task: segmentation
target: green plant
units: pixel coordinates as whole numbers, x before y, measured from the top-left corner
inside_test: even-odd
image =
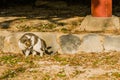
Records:
[[[115,76],[116,78],[120,78],[120,73],[119,72],[116,72],[112,73],[112,76]]]
[[[58,73],[57,74],[58,77],[66,77],[65,71],[63,70]]]
[[[51,23],[46,23],[48,24],[40,24],[39,27],[36,28],[40,31],[47,31],[53,29],[57,27],[56,25]]]
[[[80,74],[86,72],[84,71],[76,70],[73,72],[74,73],[69,76],[74,77]]]
[[[47,72],[45,75],[44,73],[43,80],[50,80],[50,76]]]
[[[22,67],[19,67],[15,69],[11,69],[4,72],[2,76],[0,76],[0,79],[3,79],[12,78],[16,76],[20,73],[26,72],[25,71],[26,69]]]
[[[74,21],[71,22],[72,26],[77,26],[78,24],[78,22]]]
[[[65,28],[63,28],[60,30],[64,33],[67,33],[69,30]]]
[[[13,65],[14,65],[20,61],[20,59],[15,55],[6,55],[8,56],[4,56],[0,57],[0,63],[4,64]]]
[[[32,26],[25,25],[21,25],[16,27],[21,31],[31,31],[32,30]]]

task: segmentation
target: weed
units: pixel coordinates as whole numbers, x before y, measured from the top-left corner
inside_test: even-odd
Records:
[[[19,18],[19,19],[20,22],[24,22],[28,19],[23,18]]]
[[[16,76],[20,73],[26,72],[25,71],[26,69],[22,67],[19,67],[19,68],[8,70],[4,72],[2,76],[0,76],[0,79],[3,79],[12,78]]]
[[[119,72],[116,72],[112,73],[112,76],[115,76],[116,78],[120,78],[120,73]]]
[[[80,65],[81,65],[80,59],[79,56],[77,57],[73,57],[69,59],[70,61],[69,60],[69,65],[73,65],[71,66],[75,65],[73,66]]]
[[[84,71],[75,70],[73,74],[70,76],[74,77],[80,74],[86,72]]]
[[[18,31],[32,31],[33,30],[47,32],[45,31],[49,31],[57,27],[57,25],[55,24],[50,23],[44,24],[40,23],[42,24],[39,24],[39,26],[34,26],[22,25],[16,27],[20,30]]]
[[[56,55],[55,57],[54,55],[54,59],[59,62],[64,61],[66,61],[66,58],[63,58]]]
[[[50,76],[47,72],[45,75],[44,73],[43,80],[50,80]]]
[[[54,60],[60,62],[61,65],[65,65],[69,64],[69,58],[67,57],[68,58],[64,57],[61,57],[56,55],[55,57],[54,55]]]
[[[89,80],[99,80],[97,79],[102,80],[119,80],[120,76],[120,74],[118,72],[110,73],[112,72],[103,74],[99,75],[96,75],[89,77]]]
[[[0,57],[0,63],[3,64],[14,65],[16,64],[21,60],[18,58],[14,55],[6,55],[8,56],[4,56]]]
[[[70,30],[67,30],[69,29],[63,28],[62,27],[61,32],[66,33]]]
[[[58,77],[66,77],[65,71],[63,70],[58,73],[57,74]]]
[[[18,31],[31,31],[32,30],[32,26],[25,25],[21,25],[16,27],[20,30]]]
[[[74,21],[72,21],[71,24],[73,26],[78,26],[78,22]]]
[[[29,65],[30,68],[36,67],[36,66],[33,61],[33,59],[27,58],[24,60],[25,63]]]
[[[65,26],[67,24],[65,23],[61,22],[57,24],[60,26]]]
[[[56,25],[51,23],[46,23],[48,24],[40,24],[39,27],[36,28],[40,31],[48,31],[53,29],[57,27]]]

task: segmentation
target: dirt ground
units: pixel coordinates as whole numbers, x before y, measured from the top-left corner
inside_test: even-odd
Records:
[[[47,55],[41,58],[40,56],[36,56],[34,57],[30,56],[27,58],[26,58],[22,55],[18,54],[4,53],[0,53],[0,80],[119,80],[120,78],[120,53],[114,52],[110,52],[112,53],[101,53],[97,54],[93,53],[88,54],[82,53],[74,55],[62,55],[58,54],[49,56]]]
[[[68,7],[65,9],[61,9],[47,8],[45,7],[41,8],[37,8],[33,9],[31,6],[27,6],[21,7],[23,6],[19,7],[18,7],[6,9],[2,9],[1,12],[0,23],[0,27],[2,30],[19,31],[35,31],[46,32],[50,31],[48,32],[55,31],[53,32],[57,31],[62,32],[60,31],[65,32],[70,32],[73,28],[78,27],[86,14],[87,14],[86,11],[81,8],[82,7],[76,6]],[[84,13],[82,12],[85,11]],[[87,8],[86,6],[85,8]],[[81,10],[81,14],[80,12]]]
[[[0,80],[120,80],[120,52],[102,53],[97,54],[91,53],[89,54],[85,53],[81,53],[73,55],[61,55],[57,53],[54,55],[50,55],[52,56],[45,55],[44,57],[34,56],[36,57],[29,56],[28,58],[24,58],[24,56],[20,54],[6,53],[2,53],[1,51],[0,56]],[[27,5],[25,6],[13,7],[9,7],[5,9],[0,9],[0,30],[6,30],[15,32],[20,31],[26,31],[51,32],[63,32],[68,33],[72,32],[73,29],[80,26],[81,23],[85,16],[90,14],[90,9],[88,6],[72,5],[61,9],[48,7],[38,7],[33,9],[31,6]],[[120,16],[120,12],[118,11],[114,11],[114,15]],[[117,7],[113,10],[118,9],[116,10],[120,9]]]
[[[60,8],[59,7],[57,8],[53,6],[45,6],[37,7],[33,8],[33,7],[29,5],[24,5],[26,6],[19,6],[11,7],[0,9],[0,28],[1,30],[18,31],[32,31],[37,32],[35,31],[42,32],[57,32],[72,33],[76,33],[78,32],[73,30],[75,29],[81,25],[81,23],[86,15],[90,15],[91,14],[90,10],[90,6],[84,5],[73,5],[67,6]],[[117,5],[114,9],[113,7],[113,15],[120,16],[119,8]]]

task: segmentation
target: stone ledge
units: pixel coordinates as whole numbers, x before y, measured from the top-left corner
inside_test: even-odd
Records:
[[[59,52],[57,53],[66,54],[73,54],[81,52],[91,53],[92,52],[97,53],[108,52],[115,51],[119,52],[120,50],[120,35],[108,34],[89,33],[81,34],[66,34],[50,32],[30,32],[35,34],[41,38],[46,41],[47,46],[51,46],[54,53]],[[12,32],[4,31],[0,31],[0,47],[1,51],[5,52],[16,53],[22,53],[18,46],[18,41],[22,35],[26,33],[27,32]]]
[[[79,29],[77,30],[84,31],[91,31],[92,32],[97,31],[101,32],[99,31],[111,31],[115,30],[115,31],[120,29],[120,24],[119,17],[113,15],[112,17],[106,17],[108,18],[104,17],[92,17],[91,15],[87,15],[89,16],[86,16],[84,20],[82,22]]]

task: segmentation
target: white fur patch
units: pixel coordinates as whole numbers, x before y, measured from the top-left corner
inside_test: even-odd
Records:
[[[26,45],[22,43],[19,41],[18,44],[20,48],[20,49],[25,50],[26,49]]]
[[[34,45],[35,39],[34,35],[33,37],[32,35],[31,40],[32,45]]]
[[[29,40],[31,37],[32,36],[26,35],[25,35]]]
[[[43,52],[44,49],[46,47],[44,43],[43,45],[41,41],[42,41],[42,40],[36,36],[32,35],[33,36],[26,34],[25,37],[26,35],[27,39],[30,39],[31,43],[31,45],[29,47],[24,44],[26,43],[23,43],[19,40],[18,44],[21,50],[26,51],[24,52],[26,57],[30,54],[31,51],[33,55],[33,56],[37,54],[36,52],[40,53],[40,55],[42,58],[44,51]],[[37,39],[37,44],[35,40]],[[42,51],[41,49],[42,49],[43,49]],[[37,38],[36,39],[36,37],[37,37]],[[43,46],[44,47],[42,47],[42,46]]]
[[[34,50],[38,52],[40,52],[41,48],[41,40],[39,38],[38,41],[33,47],[33,51]]]

